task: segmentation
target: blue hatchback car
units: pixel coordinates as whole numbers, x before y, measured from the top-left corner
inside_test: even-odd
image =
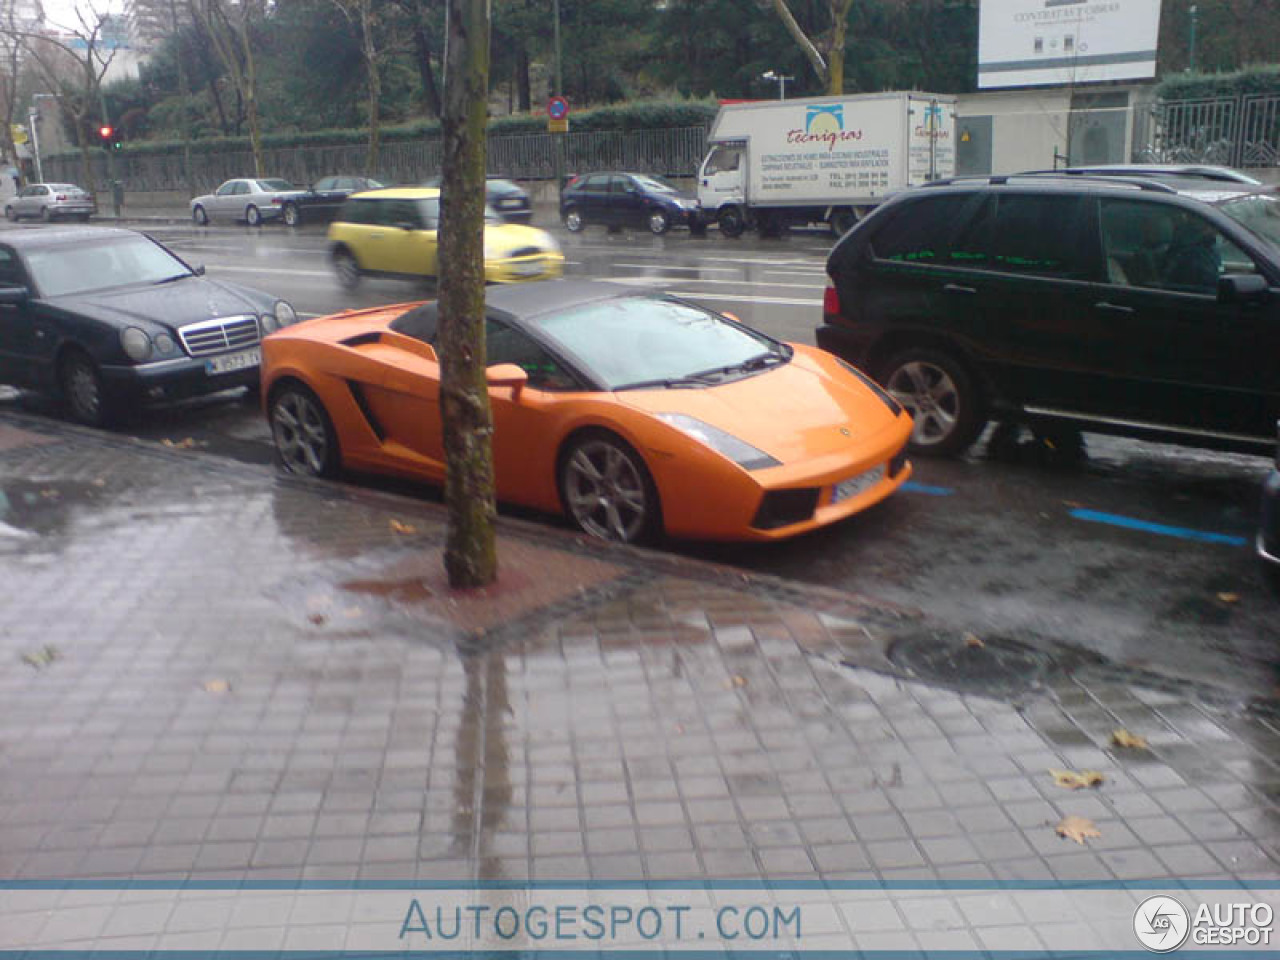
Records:
[[[571,179],[562,192],[560,208],[562,221],[570,232],[579,232],[590,224],[600,224],[613,228],[630,227],[647,229],[656,235],[664,234],[673,226],[688,226],[695,231],[700,227],[697,200],[660,176],[640,173],[604,172],[577,176]]]

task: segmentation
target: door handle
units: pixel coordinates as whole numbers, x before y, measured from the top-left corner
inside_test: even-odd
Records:
[[[954,294],[958,294],[973,295],[977,292],[975,288],[957,284],[949,283],[943,286],[943,292]]]
[[[1100,301],[1094,305],[1095,309],[1110,312],[1126,315],[1130,315],[1134,313],[1134,308],[1120,304],[1115,304],[1105,301]]]

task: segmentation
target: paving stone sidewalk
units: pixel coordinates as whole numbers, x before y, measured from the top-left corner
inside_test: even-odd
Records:
[[[347,486],[306,482],[209,456],[6,412],[0,427],[0,878],[602,880],[658,879],[1085,880],[1280,877],[1280,730],[1274,715],[1083,660],[981,648],[946,626],[874,601],[642,551],[598,545],[547,524],[502,520],[500,585],[466,596],[449,594],[439,565],[444,515],[438,504]],[[1081,845],[1055,835],[1055,823],[1071,813],[1094,820],[1102,837]],[[1102,787],[1072,792],[1054,784],[1049,768],[1100,770]],[[955,683],[924,682],[893,653],[903,643],[917,651]],[[1004,674],[998,698],[974,694],[974,656]],[[1147,738],[1150,749],[1121,749],[1110,744],[1117,727]]]

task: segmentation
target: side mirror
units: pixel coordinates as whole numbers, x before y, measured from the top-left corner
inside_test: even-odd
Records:
[[[1220,303],[1241,303],[1258,302],[1266,299],[1270,291],[1269,284],[1265,277],[1258,274],[1224,274],[1218,279],[1217,298]]]
[[[528,374],[524,369],[513,363],[502,363],[486,368],[486,384],[490,387],[512,387],[512,401],[518,401],[523,390],[528,381]]]
[[[26,302],[30,297],[30,292],[28,288],[24,286],[4,286],[0,288],[0,305],[17,305]]]

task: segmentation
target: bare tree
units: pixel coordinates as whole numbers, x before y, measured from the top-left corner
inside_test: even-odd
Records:
[[[24,46],[15,3],[11,0],[4,0],[2,12],[0,12],[0,120],[3,124],[3,129],[0,133],[0,144],[6,156],[18,167],[18,155],[13,136],[13,125],[18,111],[19,83],[23,62]]]
[[[375,34],[381,18],[375,7],[375,0],[330,0],[350,22],[359,27],[361,38],[361,51],[365,66],[367,78],[368,149],[365,166],[365,176],[377,177],[380,139],[381,65],[389,51],[379,47]]]
[[[787,0],[770,0],[772,7],[803,52],[819,81],[826,89],[827,95],[841,95],[844,91],[844,75],[845,45],[849,14],[854,0],[825,0],[824,6],[829,18],[827,29],[809,36],[788,7]]]
[[[254,22],[265,17],[265,0],[188,0],[193,18],[209,38],[219,59],[230,77],[248,125],[255,176],[264,176],[261,133],[257,99],[256,59],[251,35]]]
[[[491,437],[492,419],[486,382],[483,239],[490,20],[489,0],[448,0],[443,127],[443,199],[440,228],[440,277],[439,304],[442,424],[446,467],[445,500],[449,515],[444,560],[450,585],[456,588],[484,586],[496,579],[495,502]]]
[[[42,82],[52,92],[56,92],[60,108],[71,121],[81,157],[81,183],[90,193],[96,192],[96,184],[90,157],[90,120],[99,117],[102,106],[102,81],[115,55],[115,49],[104,50],[101,36],[107,17],[90,7],[76,8],[77,26],[67,31],[69,39],[23,30],[15,32]],[[5,33],[7,28],[0,26],[0,33]]]

